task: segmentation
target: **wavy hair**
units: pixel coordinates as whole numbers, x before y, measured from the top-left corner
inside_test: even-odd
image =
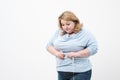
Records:
[[[74,33],[78,33],[81,29],[83,25],[84,24],[81,24],[79,20],[73,12],[69,11],[66,11],[62,13],[58,18],[58,25],[62,31],[61,34],[61,35],[65,35],[66,33],[62,28],[61,20],[72,21],[75,23],[75,27],[73,31]]]

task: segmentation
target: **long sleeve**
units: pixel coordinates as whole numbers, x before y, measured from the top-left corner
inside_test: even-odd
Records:
[[[98,49],[98,45],[96,40],[94,36],[90,33],[89,34],[89,39],[87,44],[87,48],[90,52],[90,55],[95,55],[93,54],[97,53]]]

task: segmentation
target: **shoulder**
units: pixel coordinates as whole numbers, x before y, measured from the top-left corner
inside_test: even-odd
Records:
[[[88,37],[88,38],[93,37],[94,37],[93,33],[89,30],[85,28],[82,28],[84,29],[80,29],[82,30],[80,31],[82,35],[84,35]]]
[[[81,29],[83,30],[83,32],[90,34],[91,34],[93,33],[89,30],[85,28]]]
[[[55,34],[60,34],[62,30],[61,29],[57,29],[56,31],[55,29]]]
[[[61,30],[60,29],[56,29],[54,32],[54,37],[60,36],[61,32]]]
[[[84,28],[82,28],[81,31],[84,32],[90,32],[88,29]]]
[[[91,32],[89,30],[82,28],[79,32],[79,34],[90,34]]]

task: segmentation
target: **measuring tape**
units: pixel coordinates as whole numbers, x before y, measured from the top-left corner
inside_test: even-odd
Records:
[[[74,57],[72,57],[72,61],[73,73],[73,80],[75,80],[74,75]]]

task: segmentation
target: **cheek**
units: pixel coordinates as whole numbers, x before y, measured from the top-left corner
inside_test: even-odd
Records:
[[[75,25],[71,25],[71,29],[74,29]]]
[[[76,26],[72,26],[73,30],[75,27]]]
[[[62,26],[61,29],[64,30],[65,30],[65,27]]]
[[[75,23],[71,24],[71,27],[74,28],[75,27]]]

